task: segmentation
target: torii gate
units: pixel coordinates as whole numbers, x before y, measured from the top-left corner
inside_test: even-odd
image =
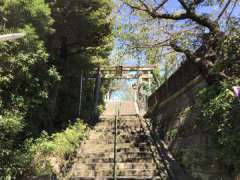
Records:
[[[147,81],[148,83],[149,89],[151,89],[152,79],[158,84],[158,83],[157,79],[154,74],[153,71],[157,66],[158,65],[145,65],[143,66],[101,66],[95,69],[96,73],[95,81],[94,96],[94,97],[93,118],[96,119],[97,117],[97,107],[99,103],[99,97],[100,93],[101,81],[103,79],[139,79],[142,81]],[[80,116],[81,106],[82,80],[82,76],[81,74],[80,95],[79,110],[79,114]],[[136,89],[135,100],[137,100],[136,97],[137,99],[139,95],[138,88],[139,84],[134,88]],[[135,72],[135,74],[129,74],[129,72]],[[110,98],[109,94],[109,92],[107,96],[108,100]]]
[[[148,82],[148,86],[150,90],[151,89],[152,79],[153,79],[158,83],[157,79],[154,75],[153,70],[158,66],[156,65],[147,65],[143,66],[110,66],[102,67],[100,68],[102,79],[137,79],[141,82],[143,81]],[[129,74],[129,72],[135,72],[135,74]],[[139,85],[135,85],[135,89],[139,88],[137,86]],[[111,98],[110,97],[108,92],[108,94],[107,99]]]

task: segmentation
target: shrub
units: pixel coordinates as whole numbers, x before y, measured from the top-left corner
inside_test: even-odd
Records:
[[[63,165],[65,159],[71,155],[76,149],[84,138],[86,134],[87,127],[82,121],[78,120],[75,124],[69,126],[65,131],[49,135],[44,131],[41,136],[41,137],[36,140],[32,145],[30,149],[31,153],[34,154],[33,159],[33,163],[34,161],[31,174],[32,173],[36,175],[44,175],[48,174],[57,173],[58,169]],[[57,164],[53,164],[57,162],[52,162],[53,159],[58,161]]]
[[[13,149],[15,149],[16,144],[15,146],[14,140],[22,129],[23,127],[22,118],[20,114],[15,114],[8,112],[10,113],[4,113],[4,114],[0,116],[0,174],[6,177],[11,177],[12,173],[16,170],[15,168],[11,168],[12,165],[11,162],[14,162],[14,157],[15,153],[14,153]]]
[[[232,89],[232,83],[238,83],[239,79],[234,82],[222,82],[219,87],[209,87],[203,90],[200,94],[200,99],[202,110],[200,121],[201,125],[206,129],[210,136],[215,147],[216,151],[216,158],[228,164],[229,162],[239,168],[238,162],[240,155],[240,121],[240,103],[238,99],[234,95]]]

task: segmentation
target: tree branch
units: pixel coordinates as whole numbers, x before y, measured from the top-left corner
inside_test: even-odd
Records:
[[[193,10],[189,8],[184,0],[178,0],[179,2],[182,6],[187,12],[186,13],[187,18],[192,20],[203,26],[207,27],[211,32],[219,32],[219,27],[217,23],[213,21],[211,21],[208,17],[197,15]],[[203,0],[195,0],[194,3],[194,5],[197,5],[203,2]]]
[[[143,0],[138,0],[143,6],[147,11],[151,11],[152,7],[151,9],[147,4],[145,4]]]
[[[130,48],[135,49],[143,49],[152,48],[156,48],[165,46],[169,46],[169,39],[167,39],[167,40],[153,44],[146,44],[133,46]]]
[[[178,14],[166,14],[154,13],[149,14],[154,18],[171,19],[169,20],[181,20],[189,18],[188,17],[186,13]]]
[[[204,0],[194,0],[189,6],[189,7],[191,10],[196,8],[196,6],[204,2]]]
[[[203,16],[200,16],[194,13],[190,12],[189,14],[188,12],[188,18],[196,22],[201,25],[206,27],[212,32],[217,32],[221,31],[219,29],[219,24],[218,26],[217,22],[211,20],[207,17]]]
[[[186,19],[187,17],[185,13],[181,14],[164,14],[158,13],[154,10],[149,8],[150,7],[146,8],[145,6],[148,6],[144,3],[145,5],[144,7],[138,6],[133,5],[127,2],[124,3],[130,7],[130,8],[146,12],[147,13],[152,17],[155,18],[161,18],[166,19],[179,20]]]
[[[202,3],[203,2],[205,1],[203,0],[194,0],[192,4],[193,5],[198,5]]]
[[[154,8],[154,12],[158,11],[159,9],[165,5],[168,1],[169,0],[164,0],[164,1]]]
[[[138,10],[147,12],[149,11],[145,8],[141,8],[143,7],[133,5],[127,2],[124,2],[126,5],[133,9],[134,9]]]
[[[235,0],[234,4],[233,5],[232,9],[228,16],[226,23],[226,27],[227,25],[228,27],[229,21],[234,10],[238,2],[238,0]]]
[[[193,57],[195,57],[193,53],[189,50],[188,49],[184,49],[179,46],[174,42],[170,42],[170,46],[177,52],[184,53],[188,59],[196,59]]]
[[[180,20],[189,19],[199,24],[200,25],[207,27],[211,32],[217,33],[221,30],[219,30],[219,26],[217,22],[213,21],[209,18],[205,16],[198,15],[188,7],[184,0],[178,0],[179,2],[183,7],[186,11],[185,13],[177,14],[168,14],[166,13],[164,14],[157,12],[152,8],[151,8],[141,0],[137,0],[142,4],[143,7],[139,6],[136,6],[129,3],[125,2],[130,8],[135,9],[146,12],[148,14],[153,18],[165,19],[176,20]],[[201,3],[202,1],[203,0],[198,0],[194,2],[197,3]]]
[[[218,16],[217,21],[219,21],[221,17],[224,13],[230,4],[232,0],[228,0],[228,1],[225,6],[224,6],[222,10]]]
[[[178,1],[186,11],[189,11],[189,7],[187,5],[184,0],[178,0]]]

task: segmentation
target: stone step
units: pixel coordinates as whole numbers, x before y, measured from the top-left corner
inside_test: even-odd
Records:
[[[121,119],[119,119],[116,121],[118,125],[124,125],[124,124],[129,125],[140,124],[138,125],[142,124],[146,124],[145,123],[141,123],[141,121],[135,119],[129,120]],[[112,120],[106,120],[104,121],[102,120],[96,124],[96,126],[100,125],[113,126],[115,125],[115,119],[110,119]]]
[[[94,144],[99,144],[112,145],[112,147],[114,143],[114,139],[105,139],[107,140],[103,139],[105,140],[93,139],[89,139],[88,141],[83,144],[85,144],[89,143]],[[118,137],[117,141],[118,145],[120,143],[131,143],[135,141],[128,139],[122,139],[124,138],[120,139]]]
[[[150,132],[148,131],[145,123],[141,123],[136,116],[125,116],[117,119],[117,179],[135,180],[140,179],[140,180],[147,179],[158,179],[167,180],[163,164],[160,159],[155,156],[156,151],[154,148],[153,152],[150,150],[152,146],[151,141]],[[102,180],[113,179],[114,155],[114,135],[115,131],[114,127],[115,119],[111,116],[102,118],[100,122],[93,128],[85,142],[81,144],[81,147],[78,152],[71,171],[68,175],[74,178],[70,179],[89,179]],[[160,171],[161,179],[158,175],[157,168]]]
[[[118,135],[116,140],[121,144],[130,144],[128,143],[135,144],[142,144],[150,141],[150,137],[138,136],[132,136],[122,135]],[[105,144],[105,143],[109,144],[109,143],[114,141],[114,137],[110,136],[106,136],[102,135],[103,136],[93,136],[83,143],[84,144],[88,144],[88,142],[91,143],[96,144],[94,143],[101,144]]]
[[[117,118],[116,122],[119,123],[133,123],[131,122],[136,123],[141,123],[141,121],[139,121],[139,120],[135,118],[136,119],[132,118],[125,119],[123,118]],[[110,118],[108,119],[101,119],[96,125],[103,123],[108,123],[108,125],[116,123],[115,122],[115,118]]]
[[[150,137],[149,135],[144,132],[138,131],[128,130],[124,130],[126,131],[117,131],[117,138],[135,138],[135,139],[139,138]],[[114,138],[115,134],[115,131],[103,131],[99,130],[101,131],[94,131],[94,134],[92,134],[87,138],[90,139],[95,139],[99,138],[101,139],[105,138],[103,139],[112,138],[110,137]]]
[[[119,147],[123,147],[121,146],[126,145],[128,144],[133,146],[131,147],[140,147],[144,145],[144,146],[148,146],[148,144],[146,142],[150,141],[148,138],[138,138],[138,140],[134,140],[134,138],[125,138],[121,137],[116,139],[117,143],[118,148]],[[90,145],[96,145],[97,147],[100,146],[106,146],[110,147],[112,146],[113,148],[114,144],[114,139],[112,138],[108,138],[110,139],[102,139],[104,140],[96,139],[90,139],[87,141],[82,143],[82,148],[86,147]],[[144,141],[142,140],[147,141],[145,142],[141,142]]]
[[[114,163],[78,163],[75,168],[79,170],[106,170],[113,169],[114,165]],[[131,169],[141,169],[145,170],[146,169],[156,169],[156,165],[153,163],[133,163],[129,162],[131,163],[117,163],[117,168],[118,170]]]
[[[130,117],[123,117],[125,118],[121,117],[117,117],[116,121],[119,122],[136,122],[141,123],[139,122],[144,123],[146,122],[140,120],[139,119],[134,117],[134,116]],[[97,123],[110,122],[114,123],[115,121],[115,117],[111,116],[113,117],[105,118],[101,118],[99,122]]]
[[[125,118],[121,117],[120,117],[116,120],[119,122],[140,122],[138,118],[135,117],[137,116],[127,116],[129,117],[125,116],[123,117]],[[102,117],[99,123],[104,122],[114,122],[115,121],[115,117],[114,116],[111,116],[107,117]]]
[[[107,155],[111,157],[112,156],[113,156],[114,151],[90,151],[86,152],[82,151],[79,151],[77,155],[77,157],[80,157],[92,155],[100,156],[104,157],[106,155],[107,157]],[[120,156],[126,154],[152,154],[152,152],[147,150],[134,149],[130,149],[120,148],[121,149],[117,149],[117,155]]]
[[[129,142],[125,141],[125,143],[121,143],[117,144],[117,152],[127,153],[128,152],[150,152],[150,147],[148,142],[137,142],[131,141]],[[106,153],[113,152],[114,150],[114,144],[107,144],[106,146],[106,143],[95,143],[95,140],[88,143],[82,144],[80,151],[78,151],[81,155],[83,152],[90,153],[96,153],[94,152],[102,153]]]
[[[131,131],[129,130],[134,131],[142,131],[144,127],[139,125],[131,125],[133,126],[129,125],[119,125],[121,126],[117,126],[117,131],[128,131],[126,130]],[[114,131],[115,129],[115,127],[109,126],[105,127],[107,126],[97,126],[92,130],[97,131],[101,130],[101,132],[104,131],[110,131],[108,130]]]
[[[118,134],[120,132],[124,133],[125,132],[139,133],[143,133],[142,128],[138,127],[133,127],[135,128],[130,129],[132,128],[118,128],[117,130]],[[93,129],[94,132],[103,132],[105,134],[110,133],[108,132],[114,133],[115,133],[115,132],[114,128],[99,128],[97,129]]]
[[[121,143],[136,143],[140,141],[144,141],[148,142],[152,139],[151,138],[150,136],[145,136],[141,135],[137,136],[119,135],[117,137],[117,142],[121,141]],[[102,142],[112,142],[114,141],[114,137],[105,137],[104,139],[104,136],[91,136],[91,138],[87,139],[88,140],[84,142],[84,144],[91,143],[97,143],[102,144]]]
[[[139,123],[137,123],[129,122],[131,123],[127,122],[120,122],[122,123],[117,123],[117,127],[119,128],[123,128],[127,127],[129,128],[138,127],[142,127],[146,128],[148,127]],[[101,123],[97,125],[92,129],[100,127],[103,128],[101,127],[114,128],[115,126],[115,124]]]
[[[94,131],[89,135],[88,139],[98,139],[98,138],[102,140],[104,138],[110,138],[112,137],[113,139],[115,132],[113,131]],[[140,137],[146,136],[147,133],[148,135],[148,132],[143,132],[129,131],[125,131],[119,132],[118,130],[117,135],[117,137],[134,138],[134,137],[136,138],[142,136]]]
[[[117,160],[119,163],[129,163],[127,162],[132,163],[154,163],[154,161],[152,157],[118,157]],[[88,158],[78,158],[76,162],[77,163],[111,163],[113,162],[113,158],[100,158],[94,157],[90,157]]]
[[[154,169],[155,170],[149,169],[151,170],[145,169],[146,170],[140,169],[125,169],[122,171],[120,170],[116,172],[117,176],[157,176],[158,174],[158,172]],[[94,177],[105,176],[109,176],[113,175],[113,169],[108,169],[110,170],[83,170],[75,171],[72,176],[83,176]]]
[[[144,131],[139,128],[140,129],[117,129],[117,133],[118,135],[121,134],[127,134],[131,135],[142,134],[146,134],[149,132],[145,131]],[[90,133],[106,135],[115,134],[115,130],[113,129],[98,129],[96,130],[92,130],[92,132]]]
[[[134,151],[147,151],[149,150],[148,145],[143,142],[138,143],[140,144],[129,143],[125,143],[119,144],[117,146],[117,150],[118,152],[122,151],[123,152]],[[88,152],[98,152],[102,153],[103,151],[106,152],[113,152],[114,148],[114,146],[107,146],[103,144],[83,144],[81,148],[81,154],[83,151]]]
[[[139,157],[150,158],[152,157],[152,153],[150,152],[126,152],[128,153],[124,152],[117,152],[117,158],[130,158]],[[109,152],[111,153],[83,153],[78,156],[78,159],[82,159],[97,158],[113,158],[114,156],[114,152]]]
[[[144,129],[141,127],[145,127],[143,126],[136,124],[138,125],[118,125],[117,128],[119,130],[126,130],[127,129],[131,130],[138,129]],[[102,129],[109,130],[110,129],[114,130],[115,126],[110,126],[100,125],[102,126],[97,126],[93,128],[93,130],[97,130]]]
[[[123,134],[118,133],[117,135],[117,139],[123,139],[136,140],[141,139],[141,141],[143,141],[150,138],[150,136],[147,136],[143,134],[130,134],[124,133],[126,134],[121,133]],[[87,140],[101,140],[101,141],[114,139],[114,133],[110,133],[110,132],[106,134],[101,133],[97,133],[89,136]]]
[[[140,177],[134,176],[117,176],[117,180],[167,180],[167,178],[155,176],[144,176]],[[72,180],[113,180],[115,179],[111,176],[108,177],[108,176],[103,177],[105,176],[101,177],[73,177],[69,179]]]
[[[102,145],[104,144],[96,145],[96,148],[90,148],[90,147],[88,143],[88,147],[84,147],[84,146],[80,149],[81,150],[77,152],[78,156],[79,154],[83,154],[83,152],[92,153],[107,153],[114,152],[114,147],[112,146],[110,147]],[[149,147],[145,145],[139,146],[138,144],[138,147],[131,145],[133,146],[123,147],[118,147],[121,145],[118,145],[117,148],[117,152],[127,153],[128,152],[150,152],[149,149]]]

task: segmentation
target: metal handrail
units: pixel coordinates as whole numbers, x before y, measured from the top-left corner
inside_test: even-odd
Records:
[[[117,120],[119,119],[120,113],[120,108],[121,104],[120,102],[117,106],[117,108],[115,105],[115,110],[114,125],[114,156],[113,163],[114,161],[113,172],[113,179],[116,180],[117,180],[117,130],[118,132],[117,127]]]
[[[114,161],[113,159],[114,164],[113,169],[113,179],[116,180],[117,172],[116,172],[117,170],[117,166],[116,168],[117,164],[117,146],[116,148],[117,142],[117,136],[116,138],[117,134],[117,117],[115,114],[114,125]]]

